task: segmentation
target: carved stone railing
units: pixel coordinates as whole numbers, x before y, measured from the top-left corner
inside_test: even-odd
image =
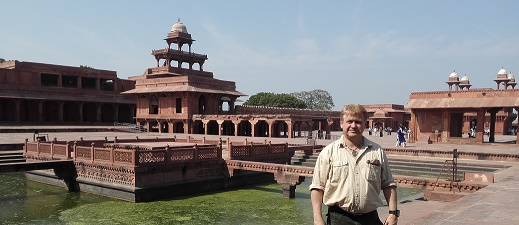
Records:
[[[114,144],[110,147],[96,147],[94,143],[89,146],[79,146],[76,141],[73,146],[68,142],[64,145],[60,144],[33,142],[26,142],[24,155],[27,158],[37,159],[38,158],[47,160],[52,159],[72,159],[75,161],[79,161],[91,163],[105,163],[127,165],[138,166],[164,164],[168,164],[187,161],[192,162],[212,160],[220,160],[222,157],[222,150],[220,146],[216,145],[204,145],[200,146],[196,143],[193,147],[185,146],[171,148],[167,146],[161,149],[146,148],[137,146],[130,148],[126,145],[120,145]]]

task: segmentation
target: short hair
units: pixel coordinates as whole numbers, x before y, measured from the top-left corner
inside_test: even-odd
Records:
[[[340,113],[341,119],[343,121],[346,115],[352,116],[355,115],[362,115],[363,117],[363,121],[366,121],[368,118],[368,113],[367,111],[362,105],[358,104],[350,104],[344,106]]]

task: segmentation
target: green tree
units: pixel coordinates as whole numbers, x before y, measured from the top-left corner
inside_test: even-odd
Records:
[[[305,91],[293,93],[289,94],[291,95],[298,99],[303,101],[306,105],[308,109],[321,110],[330,110],[336,105],[334,105],[332,96],[326,91],[324,90],[317,89],[315,90],[309,91]]]
[[[274,107],[297,108],[301,108],[303,109],[307,107],[304,102],[298,99],[291,95],[287,94],[279,94],[262,92],[251,96],[243,105],[248,106],[261,106]]]
[[[0,63],[6,62],[6,60],[4,58],[0,58]]]

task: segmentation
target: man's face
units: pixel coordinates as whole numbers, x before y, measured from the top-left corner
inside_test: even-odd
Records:
[[[341,127],[345,136],[350,137],[362,136],[362,134],[364,130],[364,119],[362,115],[344,115],[344,118],[342,118],[341,123]]]

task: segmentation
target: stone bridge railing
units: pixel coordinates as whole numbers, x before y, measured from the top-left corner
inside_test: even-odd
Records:
[[[273,163],[256,162],[237,160],[226,160],[226,164],[231,177],[235,170],[243,170],[252,171],[273,173],[276,181],[282,185],[283,195],[286,198],[295,198],[295,187],[305,181],[305,177],[312,177],[314,168],[310,167],[277,164]],[[399,187],[413,188],[418,189],[427,190],[450,191],[454,191],[466,193],[471,193],[487,186],[488,183],[463,181],[461,182],[452,182],[444,180],[439,180],[431,178],[414,177],[408,176],[394,175],[394,178]]]

